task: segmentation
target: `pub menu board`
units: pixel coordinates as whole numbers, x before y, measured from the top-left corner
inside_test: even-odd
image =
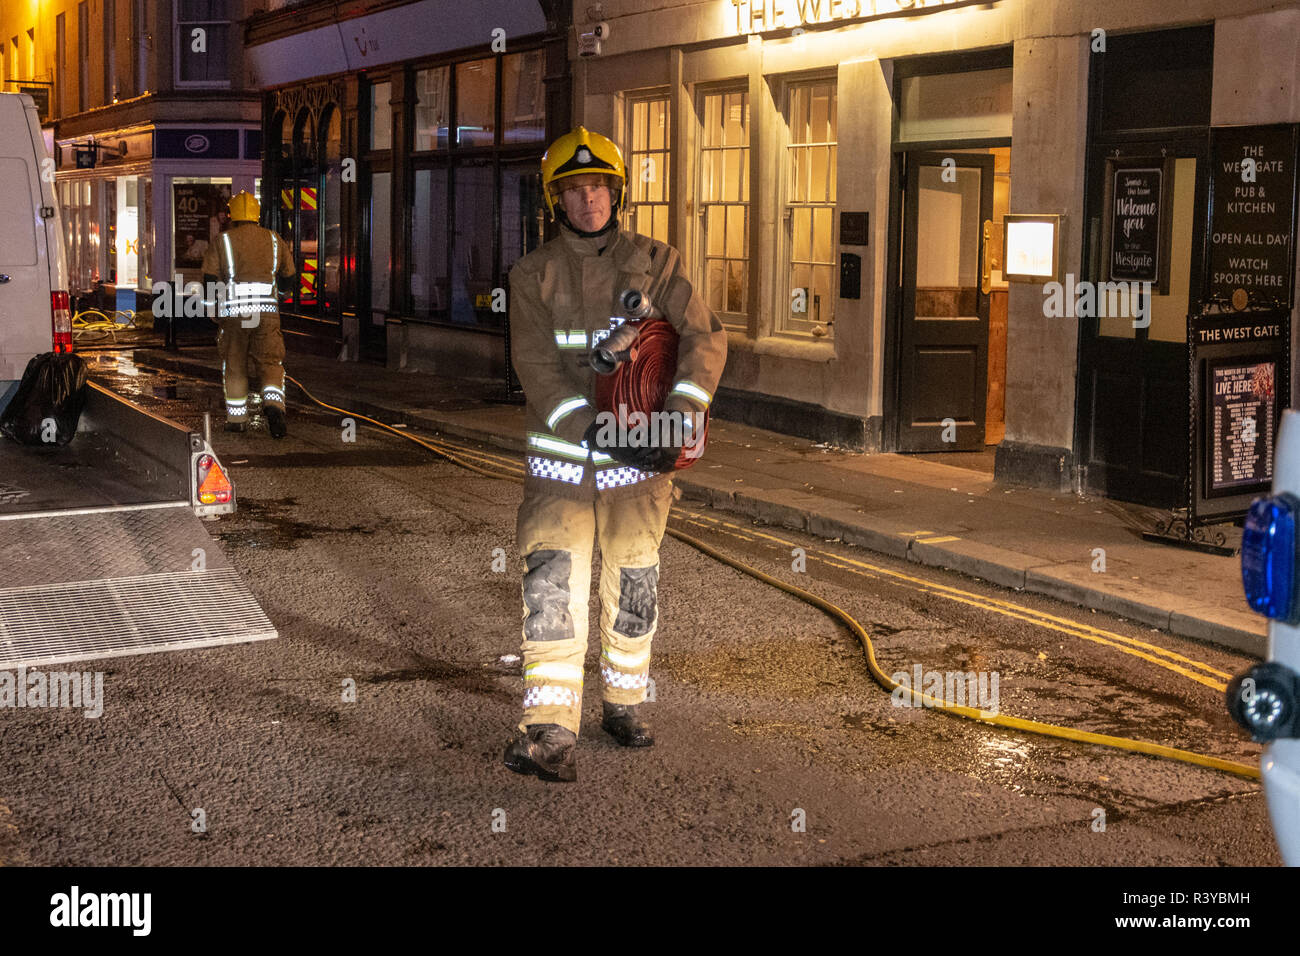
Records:
[[[1161,279],[1163,224],[1163,190],[1164,170],[1158,167],[1116,169],[1113,173],[1110,236],[1109,279],[1158,283]]]
[[[1262,308],[1290,309],[1292,304],[1293,240],[1296,189],[1297,127],[1291,123],[1282,125],[1213,128],[1211,132],[1211,193],[1206,299],[1228,304],[1235,310]]]
[[[1251,363],[1208,363],[1210,450],[1208,494],[1212,496],[1268,484],[1272,478],[1277,366],[1275,360]]]
[[[204,256],[210,243],[216,240],[222,229],[222,215],[231,197],[231,185],[205,183],[173,184],[173,246],[176,269],[196,271],[201,269]]]
[[[1290,314],[1287,310],[1253,310],[1245,311],[1198,311],[1189,316],[1189,370],[1197,383],[1192,410],[1195,455],[1189,485],[1190,527],[1223,522],[1243,516],[1256,495],[1267,493],[1272,480],[1277,429],[1282,409],[1290,406]]]

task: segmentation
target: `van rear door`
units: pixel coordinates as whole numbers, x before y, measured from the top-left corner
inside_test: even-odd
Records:
[[[52,188],[42,189],[40,158],[44,152],[43,141],[33,139],[28,108],[30,97],[12,94],[0,94],[0,382],[19,379],[30,357],[51,350],[51,273],[62,265],[57,256],[51,262],[46,220],[41,216],[41,207],[53,205]]]

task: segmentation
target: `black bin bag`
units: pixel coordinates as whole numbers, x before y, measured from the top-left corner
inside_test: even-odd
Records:
[[[25,445],[66,445],[74,437],[85,400],[87,369],[82,359],[77,354],[49,352],[35,356],[28,363],[16,393],[0,417],[0,432]]]

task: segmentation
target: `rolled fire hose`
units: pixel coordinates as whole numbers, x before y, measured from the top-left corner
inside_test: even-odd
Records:
[[[619,416],[621,429],[628,429],[627,418],[637,412],[645,413],[648,422],[653,422],[652,413],[662,412],[676,375],[679,335],[670,323],[662,318],[641,318],[623,323],[591,353],[591,365],[599,374],[596,380],[596,403],[598,412],[609,412]],[[673,464],[673,470],[685,469],[699,459],[707,440],[708,414],[706,410],[699,436],[690,450],[684,449]],[[648,315],[651,310],[649,298],[634,290],[627,290],[619,299],[627,315]]]

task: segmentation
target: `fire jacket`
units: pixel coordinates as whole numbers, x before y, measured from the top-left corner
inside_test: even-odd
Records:
[[[509,313],[512,362],[526,394],[527,444],[525,494],[537,492],[582,500],[593,495],[616,497],[644,494],[671,477],[671,473],[645,472],[580,445],[585,432],[596,419],[595,372],[589,365],[589,351],[623,321],[617,299],[624,290],[634,288],[645,294],[679,334],[676,375],[664,410],[690,413],[708,410],[726,359],[727,337],[722,324],[694,291],[674,247],[622,229],[598,238],[584,238],[561,226],[560,235],[519,260],[510,271]],[[594,467],[594,482],[583,482]]]
[[[248,222],[236,224],[222,233],[206,250],[202,266],[202,274],[216,276],[224,285],[224,296],[217,296],[218,317],[238,317],[278,312],[275,284],[278,278],[292,276],[296,272],[289,245],[272,230]]]

